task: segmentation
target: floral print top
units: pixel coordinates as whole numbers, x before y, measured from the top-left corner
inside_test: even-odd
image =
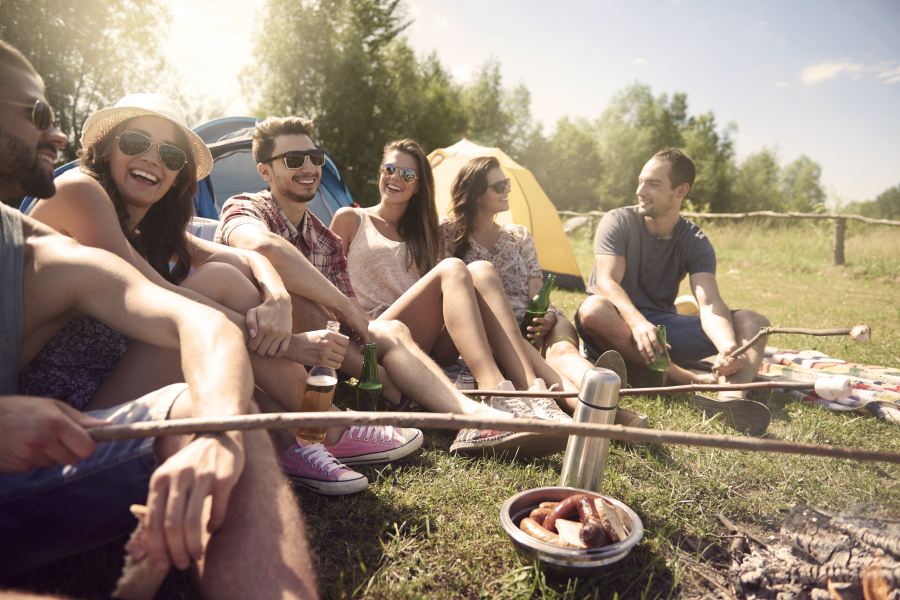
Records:
[[[469,237],[470,247],[462,260],[467,264],[481,260],[491,262],[494,266],[516,317],[520,322],[530,301],[528,290],[529,279],[542,277],[542,272],[533,238],[525,227],[518,224],[503,224],[499,240],[492,249],[487,249]],[[446,216],[441,221],[441,258],[453,257],[455,249],[453,245],[454,226]]]

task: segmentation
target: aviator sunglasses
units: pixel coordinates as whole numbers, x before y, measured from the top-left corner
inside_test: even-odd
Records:
[[[510,178],[505,178],[507,179],[491,184],[487,186],[492,189],[495,193],[502,194],[508,186],[511,191],[511,182]]]
[[[399,169],[399,175],[402,180],[407,183],[412,183],[417,180],[418,176],[413,170],[405,168],[401,168],[389,163],[381,165],[380,171],[388,177],[392,177]]]
[[[180,171],[186,163],[186,155],[184,151],[168,143],[155,140],[144,134],[133,131],[126,131],[117,137],[119,149],[127,156],[141,155],[151,148],[153,144],[157,143],[158,157],[165,168],[174,172]]]
[[[269,162],[283,158],[286,168],[290,170],[298,170],[303,166],[307,157],[309,158],[311,164],[315,167],[320,167],[324,165],[325,161],[325,155],[323,150],[319,149],[305,151],[289,151],[271,158],[263,162]]]
[[[27,104],[3,100],[0,100],[1,103],[28,108],[30,109],[30,117],[33,124],[41,131],[45,131],[51,127],[55,127],[57,123],[52,109],[49,104],[42,100],[37,100],[32,104]]]

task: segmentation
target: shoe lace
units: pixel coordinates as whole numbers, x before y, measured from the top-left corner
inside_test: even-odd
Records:
[[[292,453],[299,454],[300,457],[305,459],[307,463],[310,463],[321,472],[324,467],[326,476],[330,475],[333,470],[346,467],[335,458],[321,443],[312,445],[293,449]]]
[[[551,398],[532,398],[532,404],[540,407],[548,414],[568,416],[558,405],[556,401]],[[555,383],[545,390],[533,390],[536,391],[545,391],[552,392],[559,384]],[[532,391],[530,387],[529,391]]]
[[[493,397],[491,404],[494,408],[508,412],[519,413],[526,413],[533,412],[531,408],[522,398],[508,397]]]
[[[347,440],[352,439],[355,432],[357,441],[364,438],[364,441],[369,441],[371,435],[371,441],[375,442],[377,437],[379,443],[384,443],[386,430],[387,430],[387,442],[390,443],[393,441],[394,428],[383,426],[352,426],[347,433]],[[363,431],[365,435],[363,436]]]

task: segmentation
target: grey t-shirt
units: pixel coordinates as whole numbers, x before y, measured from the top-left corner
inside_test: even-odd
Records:
[[[23,287],[24,241],[21,214],[0,202],[0,395],[16,395],[17,383],[17,375],[21,354],[24,332]]]
[[[688,274],[707,272],[715,275],[716,259],[712,244],[697,225],[681,216],[670,238],[666,239],[650,234],[647,230],[636,206],[610,210],[600,222],[594,239],[594,254],[622,256],[626,259],[626,271],[620,284],[635,307],[675,313],[674,304],[681,280]],[[589,280],[587,291],[592,294],[597,294],[595,265]]]

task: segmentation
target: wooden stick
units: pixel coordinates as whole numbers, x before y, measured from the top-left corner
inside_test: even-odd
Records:
[[[731,353],[730,356],[735,357],[747,351],[762,337],[773,333],[800,334],[818,336],[838,336],[849,335],[862,326],[868,329],[868,325],[860,324],[852,328],[832,329],[826,329],[820,330],[801,328],[767,327],[760,328],[760,331],[746,343]],[[868,336],[864,341],[860,342],[864,344],[868,341]]]
[[[727,391],[742,390],[779,389],[814,390],[814,382],[810,381],[765,381],[739,384],[692,384],[676,386],[649,388],[634,388],[620,389],[619,396],[638,396],[667,395],[705,391]],[[578,397],[579,392],[531,392],[488,390],[460,390],[464,395],[477,396],[540,398],[571,398]]]
[[[472,428],[519,432],[534,432],[561,436],[576,435],[607,438],[630,442],[661,444],[675,444],[749,451],[760,451],[900,464],[900,455],[889,452],[734,436],[724,436],[584,423],[564,423],[535,419],[494,418],[443,413],[331,412],[327,413],[279,413],[203,419],[187,419],[92,427],[88,431],[95,441],[101,442],[144,437],[218,432],[236,430],[294,428],[301,426],[305,428],[390,425],[394,426],[436,429],[453,429]]]

